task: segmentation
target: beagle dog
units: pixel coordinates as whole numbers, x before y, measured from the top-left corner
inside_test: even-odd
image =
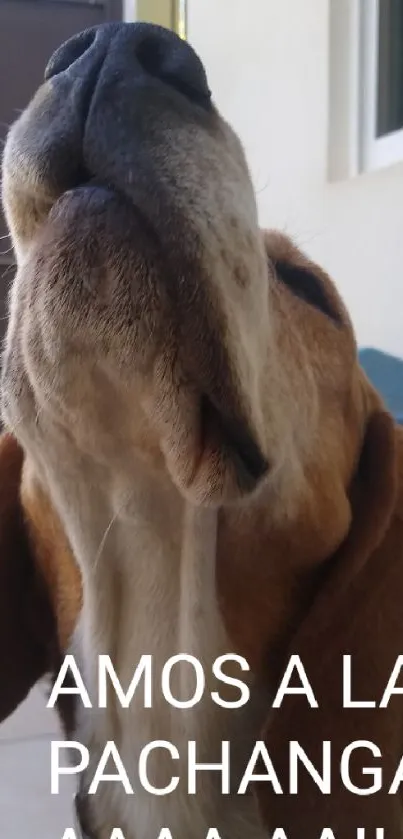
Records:
[[[0,719],[8,717],[43,675],[55,677],[67,652],[75,655],[90,695],[95,698],[98,656],[109,655],[121,684],[127,687],[141,655],[152,654],[157,680],[166,661],[177,654],[193,656],[203,663],[211,691],[218,689],[211,663],[232,652],[247,660],[250,700],[239,710],[216,706],[207,695],[190,711],[169,707],[158,693],[150,710],[135,696],[129,708],[122,709],[112,691],[106,708],[86,708],[73,696],[61,696],[60,713],[67,736],[86,745],[91,755],[79,798],[83,832],[94,839],[109,839],[117,826],[127,839],[154,839],[166,827],[176,839],[204,839],[213,826],[221,839],[263,839],[281,828],[287,839],[319,839],[325,826],[338,839],[355,839],[357,830],[384,828],[386,839],[403,837],[403,800],[386,789],[403,751],[403,700],[394,696],[387,709],[342,707],[342,657],[353,656],[357,697],[377,702],[403,646],[403,437],[358,365],[353,327],[332,280],[282,234],[259,230],[254,192],[241,144],[212,103],[204,67],[190,46],[172,33],[147,24],[107,24],[77,35],[57,51],[48,65],[44,84],[8,133],[3,162],[3,203],[17,258],[2,365],[1,399],[5,430],[0,443]],[[184,744],[197,742],[199,763],[219,763],[222,740],[231,743],[231,793],[222,795],[218,773],[204,773],[192,797],[180,785],[168,796],[155,796],[137,786],[138,756],[149,741],[172,741],[184,762]],[[374,795],[356,795],[340,781],[339,759],[348,742],[373,740],[382,752],[385,783]],[[307,772],[296,795],[287,791],[289,741],[298,741],[318,766],[323,742],[332,741],[332,794],[324,796]],[[96,795],[86,795],[99,759],[108,741],[116,742],[136,794],[128,796],[119,784],[100,784]],[[264,740],[285,793],[257,780],[242,797],[235,790],[256,741]],[[300,655],[320,706],[295,693],[274,709],[271,701],[291,655]],[[148,765],[149,782],[163,789],[172,777],[172,756],[162,751]],[[175,694],[185,702],[192,693],[192,676],[183,661],[175,672]],[[362,761],[353,761],[351,772],[357,786],[362,778]]]

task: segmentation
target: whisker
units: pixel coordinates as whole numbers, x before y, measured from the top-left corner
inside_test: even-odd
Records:
[[[133,493],[130,493],[124,500],[121,505],[115,513],[111,519],[105,531],[96,555],[93,570],[96,571],[108,538],[121,513],[127,505]]]
[[[2,278],[4,279],[11,271],[16,270],[16,265],[12,264],[8,266],[7,266],[5,270],[3,271],[2,272]]]
[[[294,238],[298,247],[303,248],[310,245],[312,242],[316,242],[319,238],[325,231],[324,227],[321,232],[318,228],[318,230],[310,234],[309,236],[300,234],[294,236]]]
[[[266,191],[270,184],[270,178],[269,178],[264,185],[264,186],[255,190],[256,191],[256,195],[259,195]]]

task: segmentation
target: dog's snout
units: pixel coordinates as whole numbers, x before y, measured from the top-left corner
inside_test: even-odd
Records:
[[[25,199],[18,201],[19,218],[13,232],[22,252],[26,242],[31,240],[53,205],[64,193],[88,182],[106,184],[143,208],[150,206],[149,213],[155,213],[154,201],[160,206],[168,181],[172,191],[186,186],[184,165],[194,171],[194,158],[203,159],[203,136],[209,138],[218,118],[211,97],[204,66],[190,45],[172,31],[149,23],[105,23],[81,32],[64,43],[51,57],[45,72],[45,83],[9,132],[4,155],[4,165],[11,190]],[[14,198],[7,203],[11,207],[16,203]]]
[[[49,61],[45,71],[45,80],[48,80],[57,75],[65,71],[70,67],[81,57],[87,52],[94,42],[96,37],[96,29],[90,29],[79,33],[71,38],[56,50]]]
[[[145,28],[143,38],[137,43],[136,54],[140,65],[145,72],[171,85],[193,100],[208,103],[211,96],[204,68],[200,60],[192,48],[172,32],[156,27]]]
[[[124,64],[133,81],[150,78],[156,79],[174,88],[194,102],[203,105],[209,105],[211,96],[203,64],[190,46],[173,32],[151,24],[140,23],[136,24],[105,25],[84,31],[65,42],[54,54],[46,67],[45,78],[50,79],[67,71],[72,75],[81,75],[83,71],[83,62],[91,61],[93,55],[94,65],[98,65],[100,58],[105,58],[108,53],[116,56],[116,65],[122,68]]]

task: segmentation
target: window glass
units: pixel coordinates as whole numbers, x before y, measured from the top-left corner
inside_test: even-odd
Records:
[[[377,136],[380,137],[403,128],[403,0],[380,0],[379,4],[378,81]]]

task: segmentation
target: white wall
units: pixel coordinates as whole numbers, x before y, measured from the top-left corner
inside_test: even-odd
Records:
[[[353,318],[360,345],[374,345],[403,357],[403,163],[388,169],[335,184],[328,181],[329,0],[189,0],[189,39],[205,62],[216,104],[238,132],[245,146],[257,192],[262,225],[279,227],[293,236],[299,244],[325,267],[335,279]]]

